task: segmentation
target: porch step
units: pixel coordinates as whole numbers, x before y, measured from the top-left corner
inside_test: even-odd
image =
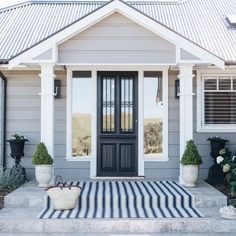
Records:
[[[44,200],[45,194],[45,190],[42,188],[38,188],[35,182],[32,181],[19,188],[5,197],[4,202],[4,207],[9,208],[42,208]],[[221,207],[227,205],[227,197],[221,193],[205,182],[201,181],[196,188],[187,188],[195,197],[196,207]]]
[[[0,233],[15,233],[18,235],[21,233],[39,234],[52,233],[56,234],[59,233],[65,233],[83,235],[103,234],[116,235],[122,234],[123,235],[148,235],[158,233],[167,233],[186,234],[201,233],[201,235],[207,233],[232,233],[236,234],[236,220],[230,220],[222,219],[219,214],[219,208],[200,208],[206,218],[173,218],[151,219],[36,219],[37,214],[39,213],[40,209],[9,209],[5,208],[0,211]]]
[[[39,208],[43,207],[44,199],[46,193],[44,189],[45,188],[40,188],[38,187],[36,182],[35,181],[31,181],[7,195],[4,199],[4,207],[7,208]]]
[[[73,233],[69,235],[72,236],[205,236],[203,235],[212,236],[222,236],[222,233],[141,233],[143,234],[137,233],[133,234],[135,233],[115,234],[111,234],[101,233],[103,234],[97,233]],[[68,236],[68,233],[32,233],[0,233],[0,236]],[[235,236],[235,233],[224,233],[223,236]]]

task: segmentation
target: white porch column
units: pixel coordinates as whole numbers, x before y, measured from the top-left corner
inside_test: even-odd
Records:
[[[186,142],[191,139],[193,139],[193,94],[193,64],[180,64],[179,67],[180,72],[178,76],[178,77],[180,81],[180,92],[179,96],[180,100],[179,106],[180,112],[180,144],[180,159],[181,159],[184,152],[186,146]],[[180,163],[180,171],[179,182],[183,184],[182,173],[182,168]]]
[[[41,94],[40,92],[41,98],[41,142],[43,142],[46,146],[50,155],[54,158],[54,77],[55,77],[54,73],[53,64],[41,64],[41,75],[40,73],[41,81]]]

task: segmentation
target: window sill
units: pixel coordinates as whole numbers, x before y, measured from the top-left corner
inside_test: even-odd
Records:
[[[169,158],[168,157],[158,156],[151,155],[149,156],[145,156],[143,157],[143,161],[158,162],[165,162],[169,160]]]
[[[88,156],[90,157],[66,157],[65,159],[68,161],[91,161],[92,159],[92,157]]]
[[[210,127],[202,127],[196,130],[197,133],[231,133],[236,132],[236,126],[226,127],[224,127],[220,128],[216,126],[212,127],[214,126]]]

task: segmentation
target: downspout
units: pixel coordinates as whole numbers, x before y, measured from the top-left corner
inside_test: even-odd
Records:
[[[2,80],[3,84],[2,89],[2,101],[1,112],[2,116],[1,129],[2,133],[1,131],[2,136],[1,141],[1,148],[2,146],[1,153],[1,165],[4,167],[6,167],[6,132],[6,108],[7,102],[6,104],[7,90],[7,79],[4,74],[0,70],[0,76]]]

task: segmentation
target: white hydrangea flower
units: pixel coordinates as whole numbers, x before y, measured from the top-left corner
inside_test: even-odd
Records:
[[[226,150],[225,149],[221,149],[219,152],[220,155],[224,155],[226,152]]]
[[[216,160],[217,164],[219,164],[225,159],[221,156],[218,156]]]
[[[231,166],[229,164],[225,164],[223,167],[223,172],[227,173],[228,172],[229,172]]]

